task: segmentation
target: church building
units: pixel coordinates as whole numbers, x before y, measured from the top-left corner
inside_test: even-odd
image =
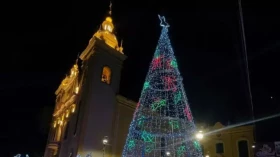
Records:
[[[122,96],[118,95],[122,66],[125,59],[127,58],[124,54],[122,44],[119,44],[117,38],[114,33],[114,27],[113,20],[111,16],[111,8],[109,13],[103,22],[100,29],[95,33],[89,41],[88,45],[79,57],[81,63],[76,62],[71,69],[69,75],[63,80],[58,88],[55,92],[56,96],[55,107],[53,114],[52,126],[50,130],[45,151],[44,157],[74,157],[78,156],[85,157],[100,157],[104,155],[107,157],[121,157],[122,151],[128,131],[129,125],[132,119],[133,113],[137,103],[129,100]],[[106,139],[106,145],[102,144],[105,137]]]

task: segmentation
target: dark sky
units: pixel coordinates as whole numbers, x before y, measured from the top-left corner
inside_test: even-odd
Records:
[[[185,88],[196,121],[209,123],[211,125],[220,120],[224,124],[251,120],[251,108],[249,104],[244,59],[244,54],[241,48],[241,39],[237,1],[218,1],[200,0],[184,2],[177,0],[160,3],[152,0],[132,1],[115,0],[113,6],[113,16],[118,38],[124,40],[124,52],[128,57],[123,68],[120,93],[130,99],[137,101],[160,34],[160,28],[157,13],[164,15],[171,26],[169,33],[181,73],[183,75]],[[69,1],[65,2],[51,1],[10,1],[2,5],[6,10],[1,9],[1,52],[2,57],[0,78],[2,84],[0,88],[2,100],[1,129],[0,136],[2,156],[15,155],[15,153],[42,153],[45,147],[51,116],[55,102],[55,91],[75,61],[77,54],[83,51],[87,45],[88,41],[102,22],[108,10],[109,1]],[[256,118],[267,116],[280,112],[279,72],[280,30],[279,16],[280,11],[276,2],[262,2],[243,0],[243,6],[245,27],[247,42],[252,94]],[[280,140],[279,131],[279,118],[258,123],[257,132],[259,141],[271,141]]]

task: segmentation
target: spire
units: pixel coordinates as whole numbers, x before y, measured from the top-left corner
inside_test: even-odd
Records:
[[[110,8],[109,13],[110,17],[112,14],[112,2],[110,0],[109,10]]]
[[[94,34],[94,37],[96,37],[104,41],[105,41],[105,43],[114,49],[122,53],[123,48],[119,46],[118,41],[116,36],[116,32],[114,30],[114,26],[112,16],[111,18],[112,12],[112,2],[110,2],[109,9],[109,11],[105,19],[100,26],[99,30]]]
[[[111,16],[112,14],[112,2],[110,2],[109,9],[109,13],[106,17],[101,26],[102,29],[111,33],[113,33],[114,26],[113,24],[113,20]]]

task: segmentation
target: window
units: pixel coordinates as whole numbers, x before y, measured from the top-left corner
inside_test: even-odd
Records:
[[[101,81],[105,83],[110,84],[111,78],[111,70],[108,66],[104,66],[106,67],[103,67]]]
[[[112,28],[111,25],[106,24],[104,27],[105,30],[111,32],[112,32]]]
[[[107,28],[109,32],[112,32],[112,28],[109,24],[107,27]]]
[[[223,143],[216,143],[216,152],[217,154],[221,154],[224,153],[224,147]]]
[[[239,157],[249,157],[248,144],[249,143],[245,140],[240,140],[242,141],[238,141],[238,147]]]

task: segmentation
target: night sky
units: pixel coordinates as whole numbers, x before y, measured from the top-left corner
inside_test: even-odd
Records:
[[[124,64],[122,75],[120,94],[137,102],[160,34],[159,20],[157,14],[165,15],[170,25],[169,33],[181,73],[183,77],[185,88],[196,122],[205,122],[212,126],[217,120],[226,125],[246,121],[252,119],[251,107],[249,103],[248,85],[244,62],[244,55],[242,51],[239,18],[237,1],[210,1],[206,0],[184,1],[175,0],[160,3],[152,0],[132,1],[114,0],[113,5],[113,17],[118,39],[124,39],[124,52],[128,57]],[[66,2],[50,1],[7,1],[5,7],[8,11],[1,9],[1,67],[0,75],[1,83],[1,125],[0,140],[1,148],[0,157],[11,156],[17,153],[29,153],[34,157],[36,152],[42,156],[45,148],[51,118],[55,102],[55,91],[76,60],[78,54],[86,48],[89,40],[104,19],[108,9],[109,1],[70,1]],[[278,60],[280,49],[280,30],[279,16],[280,11],[276,2],[262,2],[243,0],[244,21],[247,41],[248,55],[253,100],[256,118],[264,117],[280,112],[279,72],[280,64]],[[273,141],[280,140],[280,131],[279,124],[280,118],[257,123],[257,141]]]

